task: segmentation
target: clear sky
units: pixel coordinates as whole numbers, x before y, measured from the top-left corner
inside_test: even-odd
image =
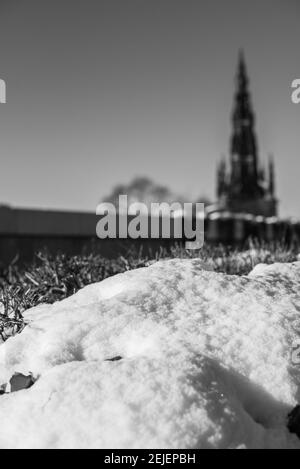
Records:
[[[281,214],[300,216],[299,200],[300,196],[300,106],[291,102],[291,81],[300,76],[300,0],[10,0],[0,0],[0,77],[7,82],[7,104],[0,104],[0,202],[20,206],[94,210],[100,198],[111,192],[113,185],[129,182],[136,175],[146,175],[191,199],[203,194],[213,198],[215,191],[215,166],[222,153],[228,156],[235,74],[239,47],[244,48],[250,79],[250,86],[257,119],[257,132],[260,157],[264,161],[270,151],[274,154],[277,174],[276,180]]]

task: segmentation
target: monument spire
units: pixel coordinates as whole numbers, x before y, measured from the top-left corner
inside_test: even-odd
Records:
[[[255,215],[270,216],[276,215],[277,211],[277,201],[275,197],[274,176],[274,165],[271,159],[269,163],[267,179],[258,157],[255,129],[255,119],[250,96],[248,75],[244,55],[241,50],[239,54],[237,73],[236,76],[236,90],[234,98],[234,103],[232,115],[232,133],[230,145],[230,164],[228,168],[225,160],[221,160],[218,166],[217,173],[217,191],[218,201],[220,209],[235,213],[247,213]]]
[[[258,187],[257,150],[256,138],[254,130],[254,123],[255,121],[251,103],[250,94],[248,88],[249,83],[243,51],[240,51],[238,65],[238,69],[236,79],[236,92],[232,117],[233,131],[231,141],[231,162],[232,168],[231,179],[232,189],[236,195],[253,196],[258,195],[257,192]]]

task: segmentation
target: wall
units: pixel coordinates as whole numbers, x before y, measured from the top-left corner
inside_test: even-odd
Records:
[[[19,255],[19,263],[31,262],[35,253],[46,248],[51,254],[62,253],[72,255],[94,253],[98,253],[110,258],[120,255],[126,255],[133,245],[139,249],[143,247],[144,253],[154,256],[156,251],[162,246],[169,248],[177,243],[177,239],[163,240],[159,239],[153,240],[125,240],[111,239],[101,240],[96,237],[96,224],[99,218],[94,213],[66,212],[61,212],[37,210],[12,209],[7,207],[0,207],[0,264],[6,265]],[[278,240],[283,242],[300,241],[300,223],[282,220],[275,217],[264,218],[260,216],[256,216],[241,214],[231,214],[227,212],[217,212],[205,217],[205,241],[210,243],[243,244],[249,236],[267,241]]]

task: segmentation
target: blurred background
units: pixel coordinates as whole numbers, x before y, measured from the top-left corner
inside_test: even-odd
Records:
[[[112,199],[120,189],[140,199],[181,200],[215,203],[218,198],[216,169],[222,155],[229,165],[233,130],[232,113],[235,107],[239,51],[243,49],[253,112],[256,117],[254,129],[257,140],[257,156],[261,165],[267,166],[270,152],[274,158],[276,193],[279,217],[299,217],[299,129],[300,107],[291,102],[291,81],[300,76],[299,51],[299,29],[300,3],[296,0],[106,0],[0,0],[0,76],[7,83],[7,104],[0,106],[0,203],[15,209],[14,214],[1,212],[0,231],[9,235],[18,232],[23,236],[70,235],[76,232],[88,237],[94,230],[94,217],[68,219],[66,228],[62,220],[68,212],[85,212],[93,214],[99,201]],[[49,215],[41,219],[35,211],[30,209],[46,209]],[[54,214],[56,210],[63,211],[63,218]]]
[[[205,195],[212,200],[215,196],[215,168],[221,154],[228,155],[231,127],[230,114],[233,106],[234,80],[239,49],[243,48],[248,68],[254,108],[257,116],[257,131],[260,155],[263,160],[272,151],[276,161],[278,194],[281,214],[299,216],[299,130],[300,107],[291,103],[290,83],[300,74],[298,57],[300,6],[298,0],[217,0],[25,0],[0,0],[0,76],[7,81],[7,104],[0,107],[0,156],[2,164],[0,175],[0,201],[17,206],[53,208],[94,211],[98,201],[119,184],[129,184],[135,176],[146,176],[191,200]]]

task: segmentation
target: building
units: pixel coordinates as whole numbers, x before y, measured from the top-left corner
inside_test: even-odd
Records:
[[[250,95],[248,87],[248,80],[245,62],[242,52],[240,54],[236,81],[237,88],[232,116],[232,124],[233,128],[230,146],[230,160],[228,165],[224,157],[218,165],[217,174],[217,195],[218,201],[215,207],[215,211],[225,211],[235,213],[245,213],[267,217],[277,216],[277,201],[275,196],[274,175],[274,165],[272,157],[269,160],[267,175],[259,160],[257,142],[255,132],[255,118],[252,107]]]

